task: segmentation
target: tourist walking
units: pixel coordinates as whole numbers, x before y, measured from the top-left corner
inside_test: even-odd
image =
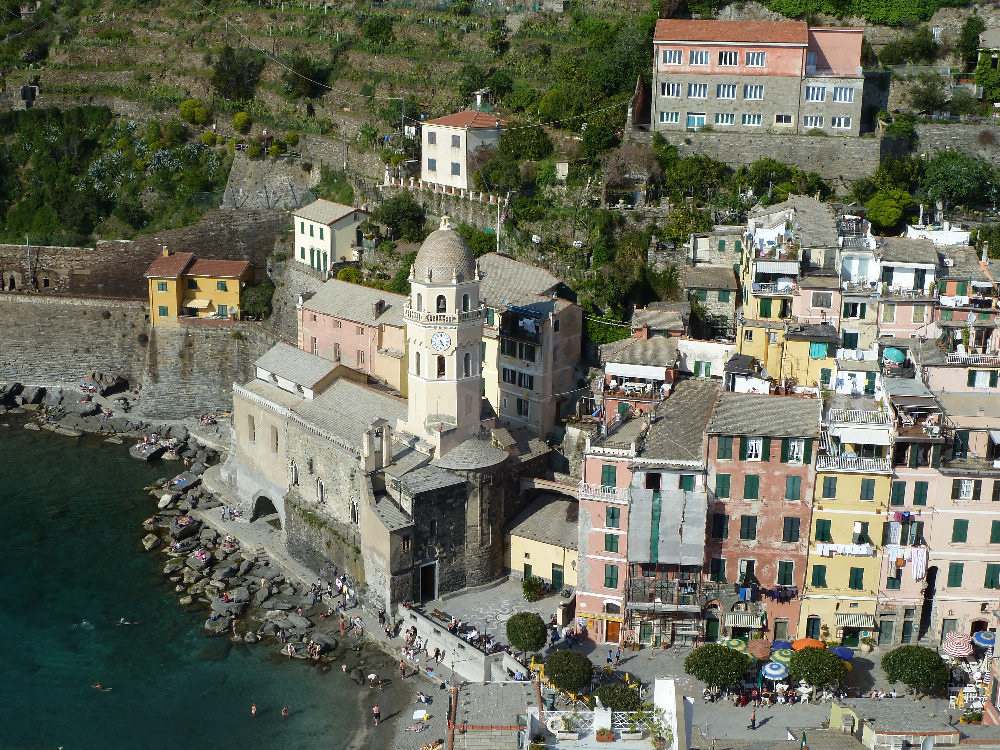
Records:
[[[621,661],[622,651],[619,645],[615,653],[615,660],[614,665],[616,669],[617,669]]]
[[[399,667],[400,669],[401,679],[405,679],[406,675],[406,664],[405,659],[401,659]]]
[[[613,661],[613,650],[609,649],[606,661],[607,667],[609,671],[611,670]]]
[[[751,712],[750,723],[748,729],[752,730],[756,730],[756,712],[753,708]]]
[[[374,721],[374,725],[378,726],[380,722],[380,709],[378,704],[375,704],[372,709]]]

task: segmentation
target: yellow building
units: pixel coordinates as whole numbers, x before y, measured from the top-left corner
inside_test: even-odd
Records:
[[[865,404],[849,404],[847,408],[829,408],[825,416],[826,432],[821,453],[817,456],[810,543],[805,586],[800,613],[799,631],[811,637],[842,641],[847,646],[857,646],[860,638],[877,635],[875,619],[884,529],[891,488],[891,420],[885,411],[872,410],[870,400],[865,410]]]
[[[144,274],[148,281],[151,322],[155,325],[173,325],[197,319],[212,319],[220,321],[237,320],[240,316],[240,296],[242,288],[253,279],[253,267],[249,262],[240,260],[199,259],[194,253],[172,253],[164,248],[163,254],[154,260]]]
[[[800,387],[830,387],[833,382],[836,365],[836,354],[839,336],[835,327],[827,323],[819,324],[799,324],[789,327],[784,334],[784,348],[781,359],[780,378],[791,382]]]
[[[515,518],[507,530],[506,566],[513,577],[520,579],[531,576],[550,583],[557,592],[565,587],[573,588],[577,587],[578,513],[578,502],[554,495],[543,495]]]

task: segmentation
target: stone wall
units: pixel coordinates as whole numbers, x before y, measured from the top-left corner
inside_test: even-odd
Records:
[[[298,345],[297,301],[300,295],[309,297],[317,292],[324,283],[321,272],[293,260],[290,254],[288,260],[282,263],[274,263],[270,266],[269,274],[275,284],[275,292],[272,305],[272,316],[263,324],[281,338],[294,346]]]
[[[986,125],[944,124],[919,124],[915,126],[918,138],[916,153],[930,155],[937,151],[943,151],[949,149],[983,157],[996,166],[1000,166],[1000,128]]]
[[[466,197],[423,189],[390,184],[381,186],[382,199],[389,199],[403,191],[408,191],[414,199],[424,207],[429,217],[436,219],[444,215],[450,216],[453,223],[466,223],[481,229],[490,228],[495,230],[497,221],[497,205],[486,203]]]
[[[73,298],[15,294],[0,294],[0,380],[15,380],[28,384],[76,383],[92,372],[123,376],[133,385],[140,379],[144,359],[145,337],[149,331],[145,305],[136,301]]]
[[[824,179],[832,182],[836,189],[845,189],[859,178],[870,175],[878,166],[881,155],[881,140],[874,137],[850,138],[798,135],[746,134],[712,132],[663,132],[664,137],[676,145],[680,156],[705,155],[736,168],[763,158],[773,158],[800,168],[807,172],[817,171]],[[632,133],[629,138],[651,142],[651,133]]]
[[[365,572],[361,557],[360,538],[355,528],[346,527],[310,508],[311,503],[305,502],[295,493],[289,493],[285,498],[285,509],[287,522],[285,528],[287,546],[290,554],[296,559],[313,569],[321,572],[336,566],[340,572],[347,571],[355,581],[365,582]]]
[[[252,376],[252,363],[278,341],[275,336],[256,324],[242,323],[232,326],[187,324],[176,327],[158,326],[151,331],[141,379],[143,385],[140,415],[165,419],[176,419],[208,412],[229,412],[232,407],[232,382],[247,382]]]
[[[25,245],[0,245],[0,277],[4,278],[3,290],[9,289],[10,277],[15,277],[15,291],[31,290],[43,293],[146,299],[148,294],[144,271],[165,246],[174,251],[196,252],[202,257],[249,260],[262,275],[280,233],[291,226],[289,215],[282,211],[237,211],[213,210],[206,213],[196,225],[164,231],[130,240],[99,241],[95,247],[31,247],[30,257]]]

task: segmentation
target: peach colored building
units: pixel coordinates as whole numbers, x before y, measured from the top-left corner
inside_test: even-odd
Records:
[[[336,363],[341,363],[383,381],[405,396],[407,388],[406,344],[402,311],[407,297],[361,285],[332,279],[326,282],[315,295],[300,303],[298,309],[298,345],[300,349]]]

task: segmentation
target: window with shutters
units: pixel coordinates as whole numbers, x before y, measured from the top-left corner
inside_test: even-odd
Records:
[[[695,487],[695,475],[688,474],[680,475],[678,486],[680,490],[687,491],[694,491]]]
[[[1000,521],[994,519],[991,523],[991,529],[989,543],[992,544],[1000,544]]]
[[[954,519],[951,540],[952,543],[967,543],[969,521],[966,519]]]
[[[619,549],[619,535],[615,534],[607,533],[605,535],[605,551],[618,553]]]
[[[727,539],[728,537],[729,516],[726,514],[713,514],[712,523],[712,539]]]
[[[724,558],[711,558],[710,563],[710,581],[718,583],[726,583],[726,576],[725,572],[726,562]]]
[[[784,517],[782,541],[787,542],[799,542],[800,519],[796,517]]]
[[[750,461],[762,461],[762,449],[763,439],[760,437],[751,437],[746,439],[747,447],[745,460]]]
[[[789,439],[787,443],[788,450],[787,457],[787,461],[790,463],[802,463],[804,455],[805,441],[804,439]]]
[[[778,561],[778,570],[776,584],[782,586],[789,586],[793,585],[793,580],[794,562],[790,561]]]
[[[886,580],[886,590],[900,590],[901,586],[901,570],[897,568],[889,573]]]
[[[613,464],[607,464],[602,466],[601,477],[601,484],[605,487],[616,487],[616,466]]]
[[[928,486],[928,482],[924,481],[918,481],[914,483],[913,504],[922,506],[927,504]]]
[[[828,499],[836,498],[837,493],[837,477],[831,476],[827,476],[823,478],[822,497]]]
[[[819,588],[823,588],[827,587],[826,574],[827,569],[825,565],[814,565],[811,578],[811,586]]]
[[[757,517],[750,515],[741,515],[740,536],[740,540],[755,540],[757,533]]]
[[[986,571],[984,583],[984,588],[989,589],[1000,589],[1000,564],[988,563],[986,566]]]
[[[738,582],[745,584],[758,583],[755,574],[755,560],[751,559],[739,559],[739,571]]]
[[[732,457],[733,437],[729,436],[719,436],[717,444],[717,459],[731,459]]]
[[[853,590],[863,590],[864,586],[863,582],[864,576],[864,568],[851,567],[849,574],[849,588]]]
[[[727,474],[717,474],[716,476],[715,493],[716,497],[721,499],[730,498],[731,475]]]
[[[606,515],[606,526],[609,528],[620,528],[620,508],[616,507],[608,507]]]
[[[616,589],[618,585],[618,566],[607,564],[605,566],[605,579],[604,584],[605,588]]]
[[[865,317],[866,311],[866,303],[846,302],[843,304],[842,317],[847,318],[852,318],[856,319]]]
[[[832,538],[831,527],[832,523],[831,519],[817,519],[815,529],[815,540],[819,542],[832,542]]]
[[[905,492],[906,486],[904,481],[892,481],[891,491],[890,504],[896,506],[901,506],[905,504]]]
[[[869,534],[869,522],[855,522],[855,530],[852,537],[852,544],[867,544],[872,543]]]
[[[861,479],[861,490],[860,499],[866,501],[870,501],[874,499],[875,485],[875,479]]]
[[[801,484],[801,477],[797,476],[786,476],[785,498],[791,500],[800,500]]]
[[[962,586],[964,571],[964,564],[957,562],[951,562],[948,567],[947,586],[949,588],[958,588]]]
[[[759,499],[759,475],[746,475],[744,479],[744,491],[743,495],[744,499]]]

